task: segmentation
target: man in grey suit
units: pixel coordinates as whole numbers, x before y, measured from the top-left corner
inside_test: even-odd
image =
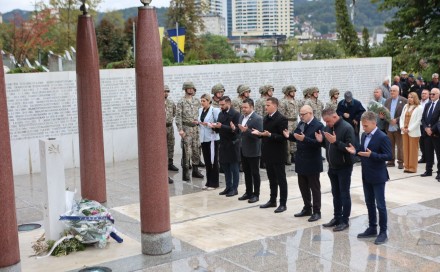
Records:
[[[259,131],[263,131],[263,118],[254,111],[254,103],[252,99],[248,98],[242,102],[241,110],[242,114],[239,120],[238,126],[242,133],[241,142],[241,158],[245,179],[246,191],[244,195],[238,198],[241,200],[248,200],[248,203],[254,203],[259,201],[260,185],[261,182],[259,170],[259,162],[261,154],[261,140],[258,136],[251,133],[254,128]]]
[[[402,136],[401,131],[399,125],[399,121],[404,105],[407,104],[407,99],[399,95],[399,86],[393,85],[390,91],[391,97],[386,100],[384,105],[390,112],[391,119],[385,126],[386,132],[387,130],[387,135],[391,142],[392,150],[392,159],[387,164],[388,167],[394,167],[396,157],[397,157],[398,167],[399,169],[403,169],[403,147]],[[379,118],[385,120],[385,114],[379,114]],[[395,151],[397,146],[397,156]]]

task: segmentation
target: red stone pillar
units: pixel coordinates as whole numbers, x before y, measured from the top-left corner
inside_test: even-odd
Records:
[[[2,59],[0,55],[0,213],[1,217],[0,230],[1,237],[0,242],[0,271],[20,271],[20,259],[17,222],[16,215],[15,197],[11,153],[8,115],[5,79]]]
[[[163,91],[164,85],[162,56],[156,12],[153,7],[139,7],[136,34],[136,48],[135,52],[137,116],[138,138],[139,173],[142,252],[148,255],[159,255],[169,253],[172,249],[170,226],[169,195],[168,188],[167,153],[165,121],[165,112],[163,104]]]
[[[99,67],[99,59],[93,18],[89,15],[86,14],[78,16],[76,60],[78,114],[79,145],[80,159],[81,197],[104,203],[106,202],[105,158],[104,160],[103,132]]]

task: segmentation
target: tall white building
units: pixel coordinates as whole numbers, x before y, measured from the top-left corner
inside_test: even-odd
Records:
[[[223,36],[227,35],[227,26],[228,28],[227,19],[227,0],[195,0],[197,5],[203,3],[203,5],[208,8],[203,12],[202,17],[204,21],[205,27],[206,28],[204,33],[208,32],[214,34]],[[218,24],[224,24],[221,26]],[[214,29],[211,28],[214,27]]]
[[[294,36],[294,0],[231,0],[232,23],[231,21],[231,36],[266,36],[279,35]]]

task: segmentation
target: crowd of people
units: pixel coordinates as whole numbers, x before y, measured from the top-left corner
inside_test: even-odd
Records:
[[[234,99],[224,95],[225,89],[222,84],[213,85],[211,94],[202,94],[199,100],[196,96],[196,86],[191,82],[185,82],[182,88],[185,94],[175,105],[168,97],[170,89],[165,85],[165,99],[168,152],[168,170],[180,171],[174,164],[174,142],[173,119],[181,138],[182,156],[182,180],[190,182],[190,168],[194,178],[204,178],[198,167],[206,167],[206,177],[205,190],[213,190],[219,187],[219,173],[225,173],[225,188],[218,194],[230,197],[238,195],[239,171],[243,170],[246,191],[237,200],[258,203],[260,196],[260,168],[266,168],[270,190],[269,200],[259,208],[275,208],[274,213],[280,213],[287,210],[288,187],[285,166],[294,163],[299,187],[304,204],[302,210],[293,216],[298,217],[308,217],[309,223],[321,219],[321,195],[320,174],[323,170],[323,159],[328,161],[328,175],[331,183],[334,213],[333,219],[322,225],[337,231],[348,229],[351,210],[350,188],[353,164],[361,162],[364,194],[368,212],[369,226],[358,238],[376,237],[375,244],[381,244],[387,241],[387,216],[385,198],[385,185],[389,178],[387,167],[397,167],[407,173],[416,173],[418,163],[426,163],[426,169],[422,177],[432,176],[434,154],[440,159],[440,135],[439,74],[433,74],[431,82],[425,84],[421,77],[416,77],[403,71],[399,76],[395,76],[392,84],[388,77],[372,93],[372,102],[381,105],[375,110],[366,110],[360,101],[355,99],[352,92],[346,91],[342,100],[338,101],[340,91],[334,88],[329,91],[329,101],[325,105],[319,98],[319,89],[315,87],[303,89],[303,99],[295,99],[297,89],[292,84],[282,88],[284,97],[280,99],[274,98],[274,88],[271,84],[259,87],[260,98],[255,101],[250,98],[251,88],[246,85],[238,85],[237,90],[238,96]],[[440,182],[440,170],[435,178]],[[204,164],[199,160],[203,153]],[[326,156],[321,156],[324,147]],[[380,216],[377,221],[376,208]],[[422,155],[419,161],[419,147]],[[361,126],[364,133],[360,136]]]

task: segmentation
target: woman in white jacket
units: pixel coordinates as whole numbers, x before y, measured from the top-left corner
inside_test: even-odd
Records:
[[[417,172],[419,143],[419,139],[421,135],[420,126],[423,113],[423,108],[420,104],[418,96],[416,92],[412,92],[408,94],[408,100],[407,104],[403,107],[402,113],[400,117],[400,125],[402,136],[403,143],[404,163],[404,173],[415,173]]]
[[[218,116],[220,112],[220,109],[216,108],[211,105],[211,98],[209,94],[203,94],[201,97],[201,102],[202,108],[199,109],[198,121],[199,123],[200,139],[206,170],[206,183],[204,189],[214,189],[219,187],[218,149],[219,139],[219,134],[214,132],[214,130],[209,127],[208,124],[217,122]]]

